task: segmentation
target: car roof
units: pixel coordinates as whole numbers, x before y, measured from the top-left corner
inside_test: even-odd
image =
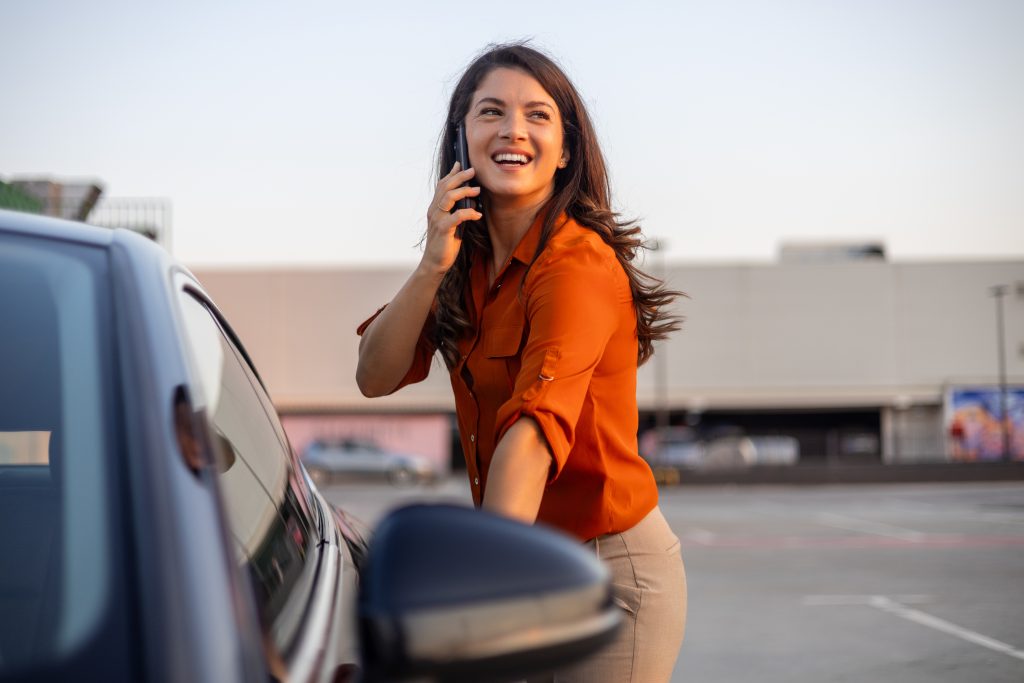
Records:
[[[108,246],[113,239],[113,230],[89,225],[82,223],[46,216],[18,212],[0,209],[0,232],[47,237],[65,241],[71,241],[99,246]]]
[[[175,260],[159,244],[131,229],[101,227],[59,218],[0,209],[0,234],[21,235],[92,246],[108,249],[115,244],[135,254],[137,258],[150,259],[167,264]],[[177,263],[177,269],[187,274],[197,287],[199,283],[188,269]]]

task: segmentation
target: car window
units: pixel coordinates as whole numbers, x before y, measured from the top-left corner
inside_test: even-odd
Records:
[[[315,570],[314,553],[317,531],[308,507],[308,492],[293,461],[273,406],[240,350],[232,343],[209,308],[187,291],[180,298],[186,332],[201,386],[194,399],[196,409],[205,409],[219,447],[218,480],[238,561],[252,579],[261,616],[278,647],[286,650],[297,630],[309,595]]]
[[[115,533],[118,485],[113,319],[106,252],[99,248],[0,234],[0,678],[11,671],[72,659],[87,641],[119,651],[112,643],[123,636],[123,568],[119,560],[120,537]],[[115,668],[120,660],[112,653],[105,664]]]

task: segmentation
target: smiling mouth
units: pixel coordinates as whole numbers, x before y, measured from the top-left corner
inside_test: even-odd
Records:
[[[531,161],[530,157],[524,154],[512,153],[501,153],[493,155],[492,160],[498,164],[504,166],[521,166],[525,165]]]

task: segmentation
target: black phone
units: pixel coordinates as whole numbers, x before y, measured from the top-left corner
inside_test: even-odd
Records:
[[[454,149],[456,161],[460,164],[460,171],[470,168],[465,128],[464,122],[460,122],[457,127],[454,143]],[[457,201],[452,211],[463,209],[472,209],[479,210],[477,201],[471,197],[467,197]],[[462,230],[462,224],[456,230],[456,236],[461,238]],[[462,186],[475,186],[475,183],[469,182]]]
[[[455,159],[460,165],[460,171],[465,170],[470,167],[467,142],[464,122],[460,122],[457,127],[454,144],[455,150]],[[468,208],[475,208],[475,201],[471,198],[467,197],[458,201],[453,210]],[[462,186],[468,185],[468,182]]]

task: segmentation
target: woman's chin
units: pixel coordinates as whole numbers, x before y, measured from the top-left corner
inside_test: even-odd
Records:
[[[519,184],[503,183],[496,183],[492,185],[482,185],[487,193],[488,203],[497,208],[504,206],[527,206],[541,203],[552,195],[554,187],[553,181],[548,187],[524,186]]]

